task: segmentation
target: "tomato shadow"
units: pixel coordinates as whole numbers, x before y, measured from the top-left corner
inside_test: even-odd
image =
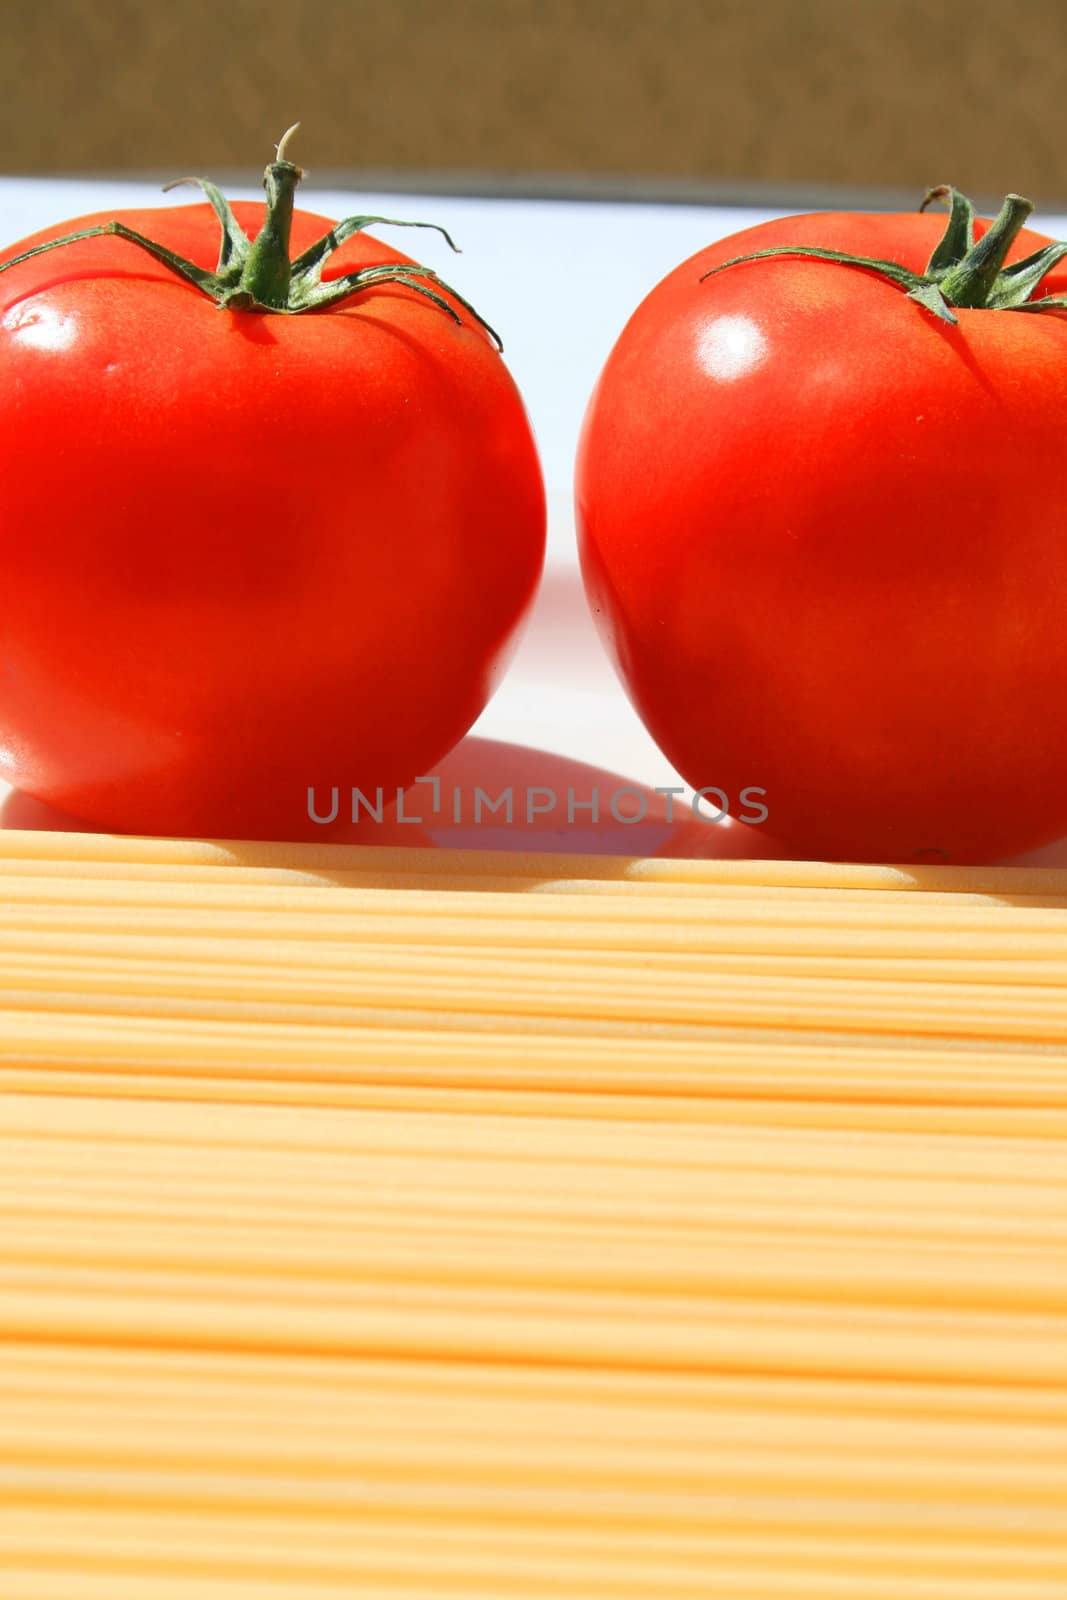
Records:
[[[698,816],[683,795],[666,793],[605,767],[521,744],[468,736],[435,768],[436,785],[425,781],[405,797],[406,807],[420,806],[419,816],[437,847],[626,856],[686,856],[715,859],[779,857],[782,849],[759,827],[743,825],[729,815],[716,820],[706,809]]]
[[[744,826],[730,816],[714,822],[708,813],[698,817],[683,796],[665,794],[610,769],[520,744],[468,735],[434,770],[375,818],[362,806],[353,821],[347,795],[341,796],[336,820],[319,824],[305,817],[275,843],[403,847],[427,852],[427,870],[432,871],[432,852],[442,850],[512,851],[550,855],[645,856],[711,859],[775,859],[786,853],[757,826]],[[11,791],[0,804],[0,828],[34,831],[111,832],[19,791]],[[261,860],[259,841],[225,840],[234,862]]]
[[[619,858],[621,876],[624,859],[636,856],[700,860],[790,860],[797,856],[760,826],[746,826],[730,817],[718,823],[696,816],[685,798],[669,796],[609,769],[521,744],[469,735],[422,781],[405,792],[401,806],[385,807],[380,822],[362,810],[356,823],[341,811],[333,823],[302,822],[276,843],[401,847],[419,852],[429,875],[433,875],[433,853],[446,849],[545,855],[545,879],[553,875],[548,857],[591,856]],[[19,791],[9,791],[0,803],[0,829],[94,833],[113,832]],[[1050,869],[1067,868],[1067,838],[999,863]],[[221,840],[235,864],[262,862],[262,841]],[[1030,897],[1009,893],[995,897],[1005,904],[1027,904]],[[337,881],[334,869],[311,869],[324,882]],[[510,821],[505,805],[510,792]]]

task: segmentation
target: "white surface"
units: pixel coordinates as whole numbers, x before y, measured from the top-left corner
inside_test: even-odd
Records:
[[[587,768],[603,769],[601,796],[606,804],[610,774],[651,787],[678,785],[680,781],[644,731],[600,649],[580,592],[571,509],[571,476],[575,446],[587,396],[616,337],[636,305],[669,270],[712,240],[780,213],[741,208],[509,200],[318,191],[312,178],[299,194],[302,207],[335,217],[357,213],[413,218],[446,226],[464,252],[457,258],[431,232],[419,238],[419,256],[462,290],[504,337],[506,360],[524,396],[539,444],[549,497],[549,547],[546,579],[531,626],[505,683],[447,768],[467,782],[492,785],[569,782],[565,768],[546,773],[554,756],[578,763],[571,777],[580,800],[597,779]],[[165,196],[149,185],[125,182],[0,179],[0,247],[66,217],[117,207],[190,203],[187,189]],[[656,849],[673,834],[675,847],[710,853],[758,850],[760,831],[697,826],[553,826],[549,820],[520,840],[521,829],[445,830],[449,842],[551,844],[553,848]],[[1056,236],[1067,236],[1067,219],[1048,217],[1034,225]],[[474,737],[526,747],[511,753],[472,743]],[[5,825],[34,825],[34,817],[13,815],[9,806]],[[1067,861],[1067,851],[1060,847],[1039,859]],[[261,190],[234,190],[232,198],[260,198]],[[381,237],[404,240],[382,228]],[[43,809],[35,824],[48,825]]]

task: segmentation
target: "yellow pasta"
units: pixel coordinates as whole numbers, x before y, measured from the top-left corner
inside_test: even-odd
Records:
[[[7,833],[0,836],[0,1586],[2,1600],[477,1600],[518,1595],[555,1600],[1060,1600],[1067,1591],[1067,872],[642,860]]]

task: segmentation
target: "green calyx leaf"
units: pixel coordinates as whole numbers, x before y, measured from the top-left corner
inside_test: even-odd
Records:
[[[1053,304],[1051,297],[1035,301],[1030,298],[1046,275],[1067,256],[1067,243],[1053,243],[1021,261],[1003,269],[990,291],[987,307],[995,309],[1040,310]]]
[[[957,325],[957,320],[937,283],[923,281],[908,291],[909,297],[933,314],[939,319],[951,325]]]
[[[948,201],[950,216],[945,232],[927,264],[925,276],[936,281],[965,259],[974,246],[974,209],[969,199],[951,186],[942,185],[929,189],[918,209],[922,213],[935,199]]]
[[[734,257],[703,274],[701,281],[722,271],[745,262],[774,257],[806,257],[865,269],[886,277],[909,292],[924,282],[922,277],[897,264],[874,258],[859,257],[848,253],[815,246],[773,246],[741,256]]]
[[[1048,272],[1067,257],[1067,243],[1054,243],[1009,266],[1004,265],[1007,254],[1033,209],[1031,203],[1019,195],[1008,195],[994,221],[976,242],[974,209],[968,198],[949,185],[942,185],[929,190],[919,209],[938,199],[948,204],[949,216],[944,233],[922,273],[913,272],[897,263],[814,246],[775,246],[732,258],[702,275],[702,280],[740,264],[773,257],[810,258],[873,272],[898,287],[931,314],[946,323],[957,324],[955,308],[1036,312],[1061,310],[1067,307],[1067,296],[1032,297]]]
[[[393,282],[412,290],[461,325],[463,320],[453,301],[487,332],[499,351],[504,349],[499,335],[464,298],[431,269],[411,262],[387,262],[365,267],[323,283],[321,274],[330,258],[345,241],[372,225],[423,228],[438,232],[453,251],[459,251],[448,231],[436,224],[376,216],[352,216],[338,223],[293,261],[289,254],[294,197],[304,172],[285,157],[285,148],[299,124],[289,129],[277,147],[277,157],[263,172],[268,211],[256,239],[249,239],[235,217],[228,200],[211,181],[198,177],[179,178],[164,186],[166,192],[181,184],[198,185],[218,218],[222,234],[216,270],[209,272],[119,221],[100,224],[38,245],[0,264],[0,273],[42,254],[87,238],[112,235],[139,247],[226,310],[294,315],[338,305],[370,288]]]

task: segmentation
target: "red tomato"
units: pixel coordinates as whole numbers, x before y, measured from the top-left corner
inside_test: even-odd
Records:
[[[461,307],[462,325],[404,285],[379,285],[338,306],[293,316],[223,309],[126,240],[98,236],[32,259],[0,275],[0,536],[4,577],[0,658],[0,772],[16,786],[71,813],[122,831],[321,837],[306,815],[309,786],[395,790],[431,768],[476,719],[501,675],[537,585],[544,549],[544,494],[534,445],[519,394],[489,336]],[[220,226],[207,205],[118,213],[122,221],[208,269],[217,264]],[[360,233],[330,258],[323,281],[372,263],[410,259]],[[291,247],[300,252],[332,226],[327,218],[296,212]],[[111,218],[110,212],[57,227],[5,252],[6,260],[32,244]],[[235,205],[236,217],[253,236],[264,218],[263,204]]]
[[[611,354],[588,408],[577,466],[577,501],[582,562],[590,601],[618,670],[650,732],[691,786],[765,787],[769,832],[811,855],[845,858],[985,860],[1020,851],[1067,832],[1067,740],[1061,720],[1067,699],[1067,318],[1062,314],[960,308],[951,327],[881,277],[853,266],[789,257],[743,262],[701,282],[701,275],[728,259],[770,246],[816,245],[897,262],[921,273],[945,225],[943,217],[916,215],[809,215],[770,222],[714,244],[669,274],[636,311]],[[1023,232],[1008,257],[1016,260],[1050,241]],[[1067,280],[1053,271],[1038,294],[1063,293]]]

